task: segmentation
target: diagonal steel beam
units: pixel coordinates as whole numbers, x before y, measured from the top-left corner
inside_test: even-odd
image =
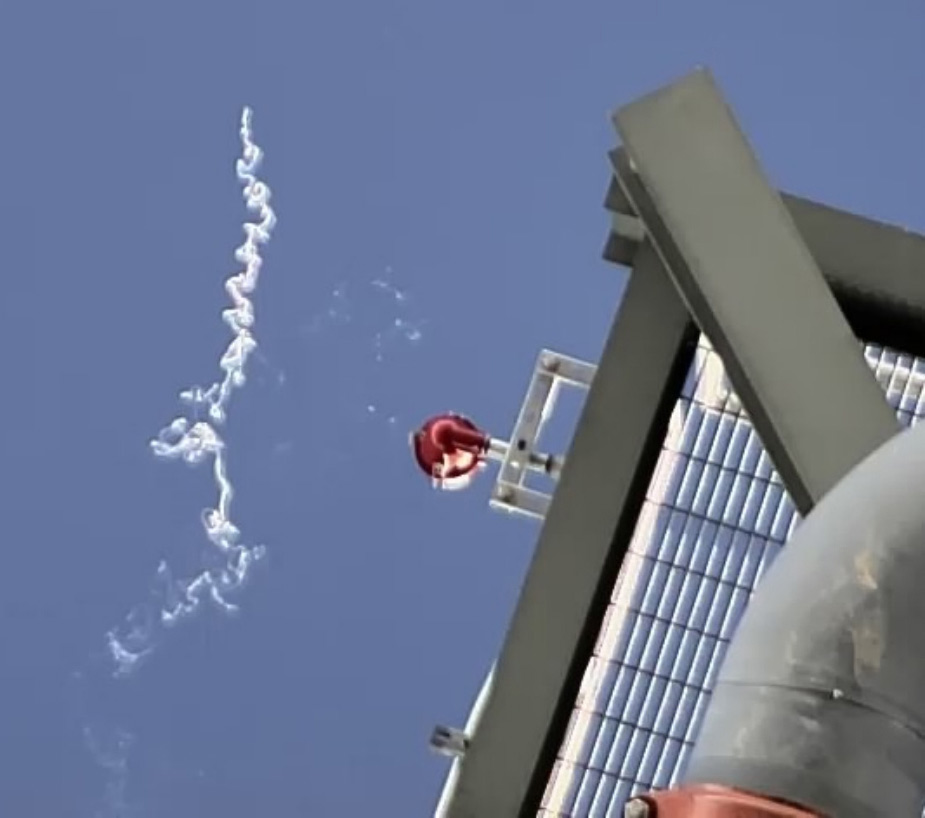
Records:
[[[803,239],[830,286],[856,335],[860,338],[925,357],[925,334],[920,330],[925,323],[925,235],[782,192],[781,198]],[[616,178],[612,177],[605,204],[612,214],[612,225],[604,254],[605,260],[628,266],[645,233],[642,223],[635,215]],[[624,147],[610,153],[612,162],[625,152]]]
[[[862,350],[778,193],[768,185],[756,158],[708,71],[700,70],[619,110],[613,118],[629,158],[630,167],[617,166],[617,177],[694,318],[722,357],[732,382],[801,513],[807,512],[849,469],[898,431],[898,422],[863,359]]]
[[[584,673],[658,457],[672,411],[693,357],[698,332],[651,246],[643,245],[604,349],[495,670],[492,691],[463,760],[444,817],[449,818],[512,818],[536,815]]]

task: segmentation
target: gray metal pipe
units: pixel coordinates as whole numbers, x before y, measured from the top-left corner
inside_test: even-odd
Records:
[[[765,576],[732,641],[683,783],[715,783],[801,804],[831,818],[921,818],[925,801],[925,423],[916,429],[899,434],[853,469],[806,518]]]

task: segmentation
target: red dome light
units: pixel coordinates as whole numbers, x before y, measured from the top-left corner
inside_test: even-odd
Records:
[[[466,417],[453,413],[447,413],[430,418],[410,439],[416,461],[424,473],[434,481],[437,486],[447,489],[459,488],[466,485],[482,463],[483,456],[489,446],[490,438]]]

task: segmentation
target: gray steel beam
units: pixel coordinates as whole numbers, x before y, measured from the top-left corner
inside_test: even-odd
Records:
[[[446,818],[511,818],[536,814],[611,593],[657,461],[670,416],[693,357],[698,335],[694,324],[652,248],[646,243],[640,250],[623,299],[599,363],[509,629],[497,664],[492,692],[464,759]]]
[[[868,341],[887,345],[906,352],[925,357],[925,281],[925,235],[867,218],[786,193],[780,193],[782,200],[803,239],[830,286],[857,336]],[[606,201],[607,208],[612,212],[613,223],[604,258],[618,264],[628,265],[644,231],[642,223],[638,222],[616,179],[612,178]],[[610,153],[613,161],[623,152],[622,148]]]
[[[619,110],[613,118],[632,166],[617,169],[619,181],[688,307],[724,361],[730,379],[801,513],[806,513],[847,471],[898,431],[898,422],[866,364],[857,340],[778,193],[768,185],[757,160],[708,71],[700,70]]]
[[[925,236],[905,229],[852,214],[785,193],[782,199],[857,335],[867,341],[888,345],[900,350],[925,357],[925,266]]]

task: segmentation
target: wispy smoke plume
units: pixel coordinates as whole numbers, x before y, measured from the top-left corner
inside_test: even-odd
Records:
[[[218,364],[224,376],[207,388],[194,386],[180,393],[181,402],[187,406],[187,413],[172,420],[150,444],[155,457],[181,460],[193,466],[211,459],[218,496],[216,505],[201,512],[202,523],[212,552],[206,569],[191,579],[175,579],[165,562],[158,567],[152,602],[135,607],[121,626],[110,631],[106,639],[119,676],[130,673],[153,649],[161,630],[194,613],[204,599],[210,599],[224,611],[233,612],[237,607],[226,596],[245,582],[254,563],[265,554],[263,545],[248,546],[240,542],[240,531],[230,518],[234,489],[227,471],[225,444],[216,428],[224,423],[232,393],[245,384],[247,360],[258,345],[254,336],[254,307],[249,297],[257,287],[263,260],[259,248],[269,240],[277,219],[270,205],[271,189],[256,177],[263,153],[253,140],[251,126],[252,110],[244,107],[239,128],[243,151],[235,166],[248,209],[260,219],[243,223],[246,238],[234,255],[245,268],[224,282],[232,304],[221,316],[234,335]]]

